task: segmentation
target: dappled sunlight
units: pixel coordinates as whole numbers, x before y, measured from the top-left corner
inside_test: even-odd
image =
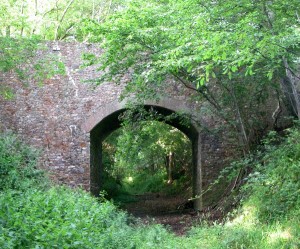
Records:
[[[224,225],[228,227],[241,226],[244,228],[252,228],[257,225],[258,221],[259,222],[257,218],[257,209],[255,206],[249,205],[247,207],[247,205],[243,207],[243,209],[240,214],[239,214],[232,220],[227,222],[227,223]]]
[[[133,177],[129,176],[131,177],[127,177],[127,179],[126,179],[128,183],[132,183],[133,181]]]
[[[278,230],[271,232],[268,235],[268,243],[270,244],[274,244],[279,242],[284,241],[292,240],[293,238],[293,237],[290,231],[290,228],[284,230],[279,228],[277,228]]]
[[[135,179],[134,177],[130,176],[126,177],[123,179],[123,181],[126,185],[127,184],[133,184]]]

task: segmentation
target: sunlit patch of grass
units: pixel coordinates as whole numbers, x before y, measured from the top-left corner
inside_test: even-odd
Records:
[[[287,230],[279,230],[271,232],[268,235],[268,243],[273,244],[277,242],[279,241],[277,240],[283,240],[288,241],[286,240],[291,240],[293,236],[291,234],[290,229],[285,229]]]
[[[248,228],[250,229],[257,225],[258,221],[259,223],[257,216],[257,207],[256,207],[252,205],[244,205],[242,209],[233,219],[228,221],[225,225],[226,227],[243,226],[243,228]]]

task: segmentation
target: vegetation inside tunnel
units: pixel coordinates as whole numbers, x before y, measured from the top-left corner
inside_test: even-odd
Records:
[[[119,129],[113,132],[103,143],[103,163],[104,169],[103,188],[107,193],[108,197],[112,198],[115,202],[132,212],[142,214],[174,212],[185,202],[192,196],[192,146],[190,140],[179,130],[167,124],[157,121],[144,121],[136,123],[126,123]],[[135,203],[135,209],[130,208],[130,202]]]

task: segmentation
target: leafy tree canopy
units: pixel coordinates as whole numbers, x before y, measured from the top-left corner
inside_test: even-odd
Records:
[[[211,2],[194,0],[182,1],[128,1],[126,7],[122,8],[114,14],[103,24],[95,27],[94,34],[102,44],[106,51],[102,58],[103,68],[109,68],[108,76],[119,74],[133,67],[135,71],[134,82],[138,83],[143,79],[146,83],[159,80],[159,75],[168,73],[188,79],[197,88],[207,83],[219,73],[224,74],[231,78],[242,70],[245,76],[251,76],[255,74],[264,74],[271,80],[276,72],[283,69],[283,57],[294,66],[298,63],[300,38],[299,15],[299,4],[298,0],[290,1],[257,1],[243,0],[236,3],[229,1],[215,1]]]
[[[262,124],[261,104],[271,95],[270,87],[278,93],[281,85],[285,92],[296,115],[300,118],[299,79],[300,32],[299,13],[299,2],[295,0],[290,1],[274,0],[270,1],[262,0],[257,1],[243,0],[235,2],[229,1],[214,1],[184,0],[174,1],[138,0],[128,1],[103,23],[88,26],[94,35],[93,40],[100,42],[105,52],[99,59],[105,72],[99,82],[112,79],[121,80],[123,75],[130,72],[131,78],[127,85],[127,91],[143,98],[151,97],[155,88],[164,83],[167,77],[174,77],[177,82],[194,91],[206,99],[220,116],[233,126],[239,135],[242,146],[248,150],[252,130],[263,128],[252,124]]]
[[[32,37],[33,35],[37,35],[44,39],[49,40],[65,39],[70,36],[73,39],[84,39],[89,36],[86,32],[84,38],[79,30],[83,22],[87,20],[93,20],[97,23],[101,22],[105,19],[107,15],[114,11],[118,3],[118,0],[37,0],[3,0],[0,4],[0,36],[25,37]]]

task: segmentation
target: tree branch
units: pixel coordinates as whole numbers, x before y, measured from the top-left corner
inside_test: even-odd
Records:
[[[211,97],[206,94],[201,88],[197,88],[192,85],[177,75],[171,72],[172,75],[178,80],[187,88],[191,90],[195,91],[202,94],[205,99],[211,104],[213,105],[216,110],[221,111],[221,107],[216,103],[215,102]]]
[[[57,40],[58,36],[58,31],[65,16],[68,10],[72,4],[73,4],[74,0],[70,0],[68,4],[64,10],[64,11],[59,21],[58,20],[58,24],[55,32],[55,40]]]

